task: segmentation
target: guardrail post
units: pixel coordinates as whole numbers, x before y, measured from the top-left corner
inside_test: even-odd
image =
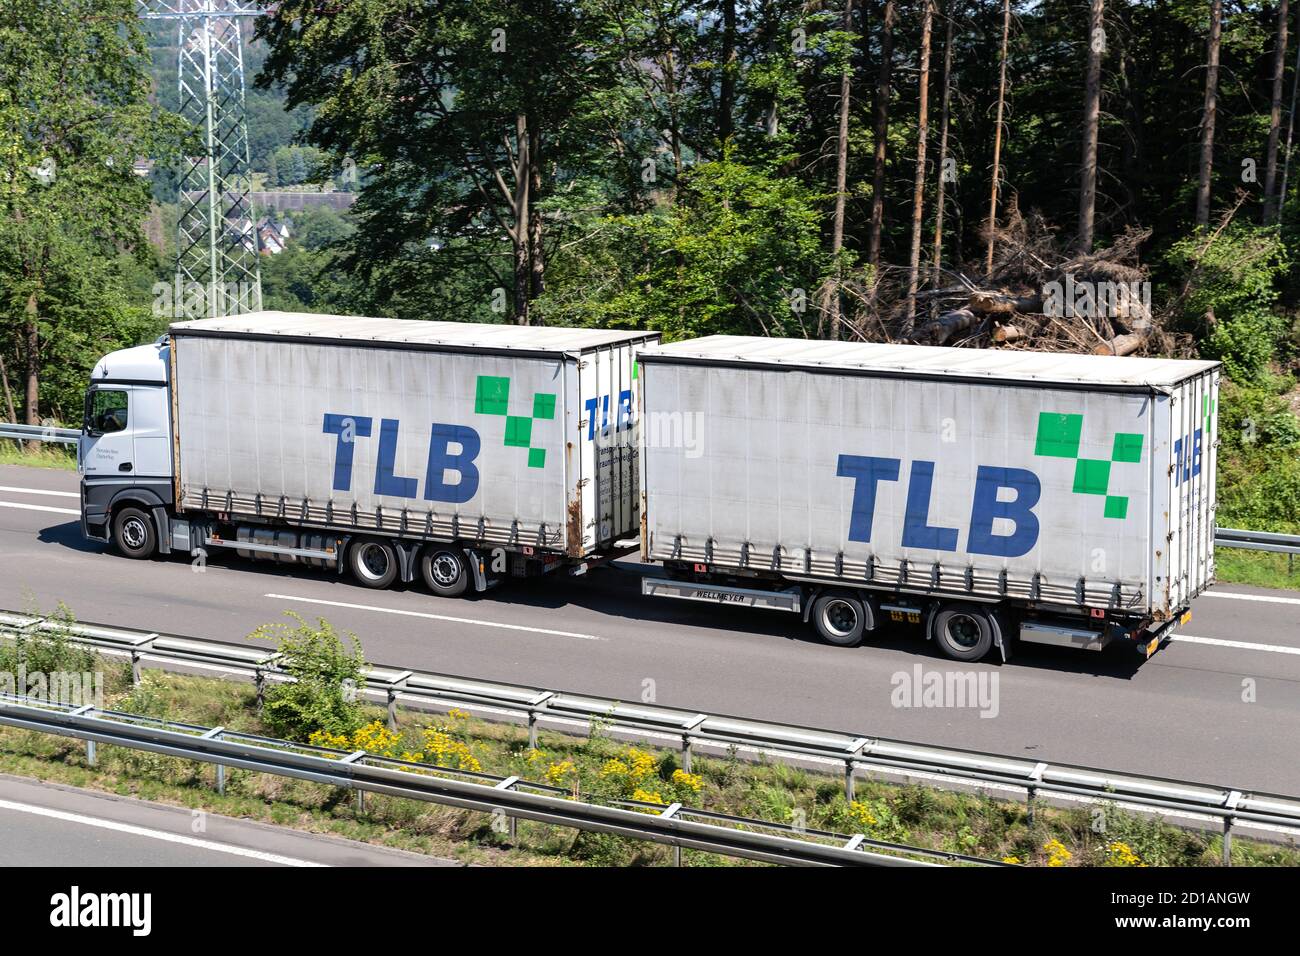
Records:
[[[1030,782],[1027,788],[1026,805],[1028,826],[1032,830],[1035,825],[1035,807],[1038,788],[1036,784],[1041,783],[1043,774],[1047,767],[1047,763],[1039,762],[1029,776]]]
[[[224,796],[226,768],[223,764],[215,764],[216,778],[216,788],[218,794]],[[219,740],[224,730],[224,727],[216,727],[203,734],[201,739],[208,739]]]
[[[683,729],[681,750],[682,754],[682,769],[687,773],[692,773],[693,741],[692,732],[707,720],[707,715],[698,714],[685,723]]]
[[[1233,790],[1229,793],[1225,801],[1225,807],[1229,812],[1224,815],[1223,822],[1222,855],[1222,865],[1226,867],[1232,867],[1231,851],[1232,839],[1232,828],[1234,824],[1235,814],[1231,812],[1235,810],[1242,797],[1242,792]]]
[[[133,686],[138,687],[141,682],[142,677],[141,670],[141,653],[137,650],[133,650],[131,654],[131,664],[132,680]]]
[[[860,738],[853,741],[848,748],[848,754],[845,759],[845,769],[844,784],[846,801],[851,802],[855,799],[855,781],[856,759],[870,741],[866,738]]]
[[[673,843],[673,867],[683,867],[683,852],[680,843]],[[682,807],[682,803],[678,802],[670,805],[663,810],[660,814],[662,818],[666,819],[674,817]]]
[[[354,785],[355,799],[355,807],[357,815],[360,816],[365,813],[365,794],[364,790]],[[356,751],[341,759],[339,762],[345,764],[350,764],[355,762],[366,756],[366,751]]]
[[[266,679],[265,672],[262,665],[255,666],[255,681],[256,711],[259,717],[263,714],[265,683]]]
[[[93,767],[97,765],[96,742],[88,739],[86,743],[87,762],[89,766]]]
[[[517,819],[507,813],[508,829],[508,837],[509,841],[513,846],[517,841]],[[520,778],[517,776],[511,776],[495,785],[494,789],[505,790],[513,790]]]
[[[388,729],[395,732],[397,728],[397,701],[398,691],[405,688],[408,679],[413,676],[413,672],[408,670],[401,673],[392,679],[389,683],[387,690]]]
[[[529,746],[531,750],[537,750],[537,738],[538,730],[537,726],[541,710],[545,709],[547,702],[556,695],[552,692],[543,692],[529,701],[528,714],[528,724]]]

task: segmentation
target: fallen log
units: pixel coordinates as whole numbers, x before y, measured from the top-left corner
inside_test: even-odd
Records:
[[[968,329],[978,321],[976,314],[969,308],[962,308],[944,314],[921,328],[918,338],[928,341],[932,344],[939,345],[944,343],[956,333]]]
[[[1043,299],[1041,295],[1014,296],[1006,293],[977,291],[971,293],[968,307],[977,312],[988,314],[1009,314],[1015,312],[1026,314],[1039,313],[1043,308]]]
[[[1146,339],[1146,335],[1130,334],[1121,334],[1095,347],[1094,354],[1123,356],[1131,354],[1136,351],[1142,346]]]
[[[992,334],[993,341],[998,344],[1007,344],[1015,342],[1019,340],[1023,337],[1023,333],[1021,329],[1014,325],[1001,325],[995,327]]]

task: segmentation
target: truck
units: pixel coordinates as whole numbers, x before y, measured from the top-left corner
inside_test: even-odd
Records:
[[[657,342],[649,333],[259,312],[176,323],[156,343],[109,353],[92,370],[78,450],[82,533],[134,559],[178,553],[202,560],[214,548],[234,549],[242,557],[331,569],[373,589],[418,580],[443,597],[483,591],[509,577],[586,568],[617,555],[615,545],[639,527],[636,348]]]
[[[793,613],[829,644],[852,647],[897,624],[914,626],[944,654],[960,662],[1009,656],[1018,642],[1100,650],[1118,641],[1149,657],[1188,619],[1190,601],[1213,582],[1217,362],[722,336],[660,344],[655,333],[448,323],[263,312],[173,324],[157,343],[109,354],[92,371],[79,450],[82,532],[132,558],[232,549],[244,558],[321,567],[374,589],[414,581],[443,598],[477,594],[512,578],[586,570],[639,550],[645,596]]]
[[[645,595],[798,612],[827,643],[855,646],[891,621],[914,625],[949,658],[970,662],[997,652],[1005,662],[1017,641],[1098,650],[1118,640],[1150,657],[1189,615],[1189,602],[1213,582],[1219,364],[1204,361],[725,336],[711,336],[640,349],[642,558],[663,565],[667,575],[642,581]]]

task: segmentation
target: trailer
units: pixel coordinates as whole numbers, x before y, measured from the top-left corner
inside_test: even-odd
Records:
[[[107,355],[92,371],[79,450],[83,533],[134,558],[179,552],[199,557],[214,548],[232,548],[245,557],[347,570],[361,584],[377,589],[417,578],[441,596],[484,590],[505,578],[578,568],[606,559],[639,527],[636,348],[656,342],[656,334],[261,312],[173,324],[157,343]]]
[[[1217,362],[721,336],[714,336],[641,350],[642,560],[663,564],[668,574],[642,580],[645,595],[797,612],[829,643],[853,646],[892,621],[914,624],[950,658],[975,661],[996,650],[1006,660],[1016,640],[1098,650],[1121,640],[1150,657],[1188,616],[1188,603],[1214,581]]]

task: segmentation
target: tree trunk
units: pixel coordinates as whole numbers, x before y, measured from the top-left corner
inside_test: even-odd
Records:
[[[717,125],[720,148],[724,147],[733,132],[733,120],[736,80],[736,0],[722,0],[723,29],[722,46],[722,72],[720,82]]]
[[[991,276],[993,269],[993,262],[997,223],[998,205],[1001,171],[1000,161],[1006,92],[1006,75],[1010,20],[1010,0],[1003,0],[1003,13],[1000,55],[999,83],[996,116],[991,184],[985,269],[986,276]]]
[[[944,216],[946,162],[947,164],[950,105],[950,88],[953,53],[953,25],[951,5],[947,11],[945,34],[945,49],[942,84],[941,129],[939,159],[938,163],[939,173],[936,197],[936,206],[933,247],[932,286],[937,289],[941,284],[942,262],[942,247]]]
[[[1295,121],[1297,94],[1300,90],[1300,44],[1298,42],[1295,63],[1293,69],[1293,85],[1289,113],[1286,142],[1283,161],[1283,173],[1278,195],[1278,219],[1280,220],[1288,194],[1289,171],[1292,149]]]
[[[1277,182],[1277,157],[1281,120],[1286,54],[1288,35],[1288,0],[1280,0],[1277,17],[1276,40],[1274,55],[1272,94],[1264,190],[1264,203],[1261,222],[1266,225],[1277,218],[1280,206],[1274,190]]]
[[[1083,123],[1083,148],[1082,152],[1077,247],[1081,253],[1090,253],[1093,246],[1097,174],[1097,158],[1099,131],[1101,88],[1101,63],[1105,47],[1104,20],[1104,0],[1091,0],[1088,36],[1088,56],[1085,81],[1085,97]]]
[[[836,340],[840,337],[841,291],[840,287],[842,269],[839,258],[843,245],[846,200],[848,136],[852,70],[851,55],[846,61],[841,77],[838,132],[836,154],[836,194],[832,227],[831,248],[835,272],[834,287],[830,290],[828,306],[829,320],[829,337]],[[846,0],[843,18],[843,28],[846,33],[851,30],[853,0]]]
[[[514,174],[515,191],[512,200],[512,213],[513,227],[510,232],[513,248],[513,263],[515,320],[517,324],[526,325],[530,323],[531,264],[529,244],[530,222],[530,198],[531,180],[529,158],[529,129],[527,115],[518,113],[516,120]]]
[[[1216,116],[1222,10],[1222,0],[1211,0],[1211,20],[1207,51],[1206,89],[1204,102],[1195,224],[1200,227],[1208,227],[1209,217],[1215,123]]]
[[[5,405],[6,421],[17,423],[17,417],[6,367],[2,355],[0,355],[0,387],[2,387]]]
[[[37,297],[34,291],[27,297],[23,330],[26,365],[25,370],[25,389],[24,408],[26,424],[39,426],[39,380],[40,376],[39,339],[39,331]]]
[[[882,239],[890,88],[892,69],[893,29],[895,18],[895,0],[885,0],[882,25],[880,61],[875,94],[874,115],[874,163],[871,220],[869,235],[868,260],[877,273],[874,282],[878,282],[878,272]]]
[[[530,300],[536,300],[545,290],[545,255],[543,247],[543,219],[538,203],[541,193],[542,184],[540,131],[534,125],[529,132],[528,171],[530,183],[529,194],[528,245],[530,272]]]
[[[928,91],[933,13],[933,0],[923,0],[924,5],[922,25],[919,84],[917,146],[913,199],[911,245],[909,268],[907,311],[909,327],[915,322],[916,294],[919,282],[926,169],[926,153],[928,133]]]

